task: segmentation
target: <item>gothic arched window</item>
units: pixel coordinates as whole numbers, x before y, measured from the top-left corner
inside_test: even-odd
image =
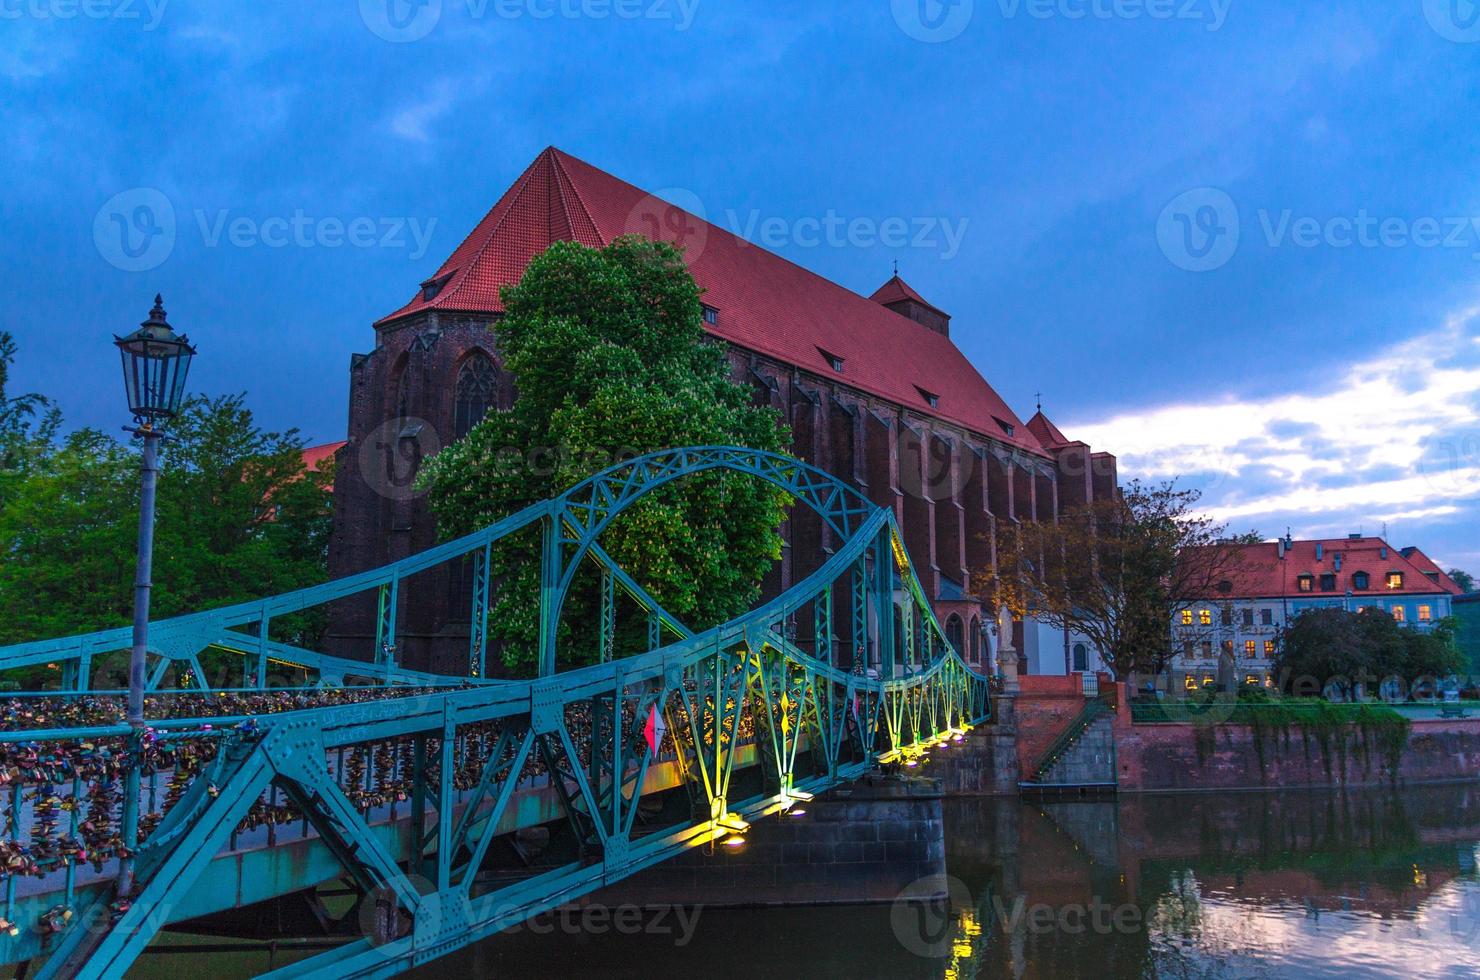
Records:
[[[463,364],[459,370],[456,385],[454,416],[454,439],[461,439],[478,423],[495,403],[497,388],[497,370],[489,358],[481,352],[475,352]]]
[[[946,625],[946,638],[959,655],[963,652],[964,625],[960,616],[953,614],[948,619]]]

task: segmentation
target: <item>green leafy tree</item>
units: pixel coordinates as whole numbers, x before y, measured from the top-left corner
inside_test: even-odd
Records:
[[[1427,631],[1400,626],[1389,614],[1377,608],[1354,613],[1338,608],[1316,608],[1301,613],[1285,628],[1274,667],[1282,688],[1300,695],[1318,695],[1333,681],[1349,689],[1358,682],[1367,685],[1369,695],[1377,694],[1377,686],[1386,678],[1397,677],[1409,686],[1421,678],[1442,678],[1463,670],[1465,661],[1455,642],[1455,623],[1446,619]]]
[[[0,500],[4,497],[10,481],[25,473],[36,459],[44,455],[60,424],[60,414],[50,400],[39,394],[31,393],[12,396],[8,390],[9,376],[17,351],[13,337],[7,332],[0,331]]]
[[[560,242],[532,260],[519,284],[503,289],[504,314],[497,326],[499,348],[520,393],[511,410],[490,413],[465,437],[429,460],[420,476],[445,537],[461,535],[552,496],[623,458],[686,445],[729,444],[781,452],[789,439],[776,411],[753,406],[749,391],[732,380],[723,350],[704,335],[699,290],[675,248],[631,235],[600,249]],[[724,622],[754,604],[762,578],[779,556],[786,498],[773,488],[734,474],[710,473],[678,482],[643,499],[623,514],[603,536],[603,547],[669,610],[697,628]],[[538,563],[535,534],[502,545],[493,567],[507,570],[496,591],[489,633],[510,668],[535,662],[538,636]],[[564,611],[561,639],[563,657],[574,664],[597,657],[593,575],[588,568],[577,579]],[[619,636],[619,645],[629,649],[640,642],[631,634]]]
[[[151,615],[158,618],[237,602],[324,581],[331,512],[330,471],[307,472],[302,456],[303,441],[295,430],[279,434],[258,429],[241,396],[188,399],[163,445],[158,496]],[[126,625],[131,619],[139,487],[138,450],[95,430],[82,429],[37,454],[26,471],[14,476],[0,501],[0,598],[0,644]],[[300,642],[317,638],[320,623],[306,615],[275,623],[274,636]]]
[[[1470,593],[1475,591],[1475,582],[1474,577],[1467,572],[1456,568],[1450,568],[1447,573],[1461,588],[1466,593]]]

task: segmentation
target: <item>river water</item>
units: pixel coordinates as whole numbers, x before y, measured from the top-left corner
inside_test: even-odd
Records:
[[[446,957],[412,975],[432,980],[467,977],[768,978],[1083,978],[1480,978],[1480,783],[1341,792],[1293,791],[1123,797],[1112,802],[1035,804],[1013,799],[946,802],[950,902],[750,910],[630,910],[549,917]],[[216,977],[251,975],[269,968],[262,954],[176,953],[146,956],[130,976],[178,978],[184,970]],[[165,943],[191,947],[201,940],[174,936]],[[279,951],[274,966],[296,958]]]
[[[1480,880],[1475,869],[1480,840],[1480,785],[1445,785],[1342,793],[1321,791],[1125,797],[1113,802],[1033,804],[1016,800],[952,801],[946,805],[950,903],[739,911],[699,910],[697,920],[632,912],[628,921],[569,917],[502,936],[448,958],[420,974],[430,979],[460,976],[761,978],[772,976],[958,978],[1480,978]]]

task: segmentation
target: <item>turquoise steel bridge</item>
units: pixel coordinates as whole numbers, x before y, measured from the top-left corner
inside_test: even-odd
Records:
[[[788,457],[737,448],[703,446],[634,458],[473,534],[378,569],[308,589],[151,623],[148,727],[123,726],[119,692],[90,691],[95,660],[131,645],[128,628],[0,648],[0,669],[57,666],[64,690],[10,695],[3,726],[0,959],[42,977],[120,977],[164,927],[298,894],[339,942],[270,976],[386,977],[431,960],[691,849],[741,841],[750,824],[883,764],[905,764],[987,718],[990,685],[949,645],[912,570],[893,516],[828,474]],[[667,612],[599,546],[603,533],[632,502],[681,478],[720,469],[764,480],[814,510],[841,543],[816,571],[778,597],[721,626],[695,633]],[[539,677],[493,681],[483,675],[494,543],[520,532],[540,534]],[[397,609],[416,598],[412,576],[447,562],[471,563],[470,677],[407,670],[397,662]],[[273,640],[273,620],[373,591],[379,599],[374,656],[362,662]],[[556,672],[562,609],[581,565],[599,568],[598,625],[603,663]],[[495,845],[536,824],[552,827],[545,860],[494,861]],[[208,649],[238,654],[245,688],[212,689],[200,660]],[[620,609],[647,619],[648,652],[614,658]],[[271,668],[298,667],[317,680],[313,688],[270,688]],[[348,911],[335,920],[315,890],[339,882]],[[810,626],[811,641],[796,640],[798,621]],[[164,687],[183,673],[186,687]]]

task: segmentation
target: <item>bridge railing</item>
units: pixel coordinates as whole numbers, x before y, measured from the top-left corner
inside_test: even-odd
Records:
[[[9,957],[46,955],[42,976],[80,970],[121,973],[164,923],[281,889],[312,887],[328,864],[262,879],[216,880],[204,871],[219,855],[305,842],[330,856],[364,902],[385,895],[401,915],[376,942],[353,942],[323,962],[324,976],[382,975],[420,962],[687,849],[744,831],[746,823],[882,763],[905,762],[986,717],[990,684],[951,647],[910,564],[892,515],[826,474],[784,457],[722,446],[654,454],[613,468],[556,499],[403,562],[321,587],[156,624],[163,665],[186,664],[198,676],[200,649],[223,645],[262,665],[275,658],[311,666],[330,682],[367,674],[381,686],[313,690],[158,692],[149,698],[149,728],[137,732],[120,725],[118,697],[78,694],[12,698],[0,754],[17,764],[4,825],[16,863],[3,878],[9,924],[31,903]],[[671,615],[600,548],[599,535],[627,505],[672,480],[716,468],[748,473],[794,493],[838,532],[843,544],[789,591],[725,624],[695,633]],[[398,588],[414,572],[467,555],[486,562],[490,542],[535,523],[543,526],[541,677],[507,681],[422,674],[396,664]],[[561,602],[584,556],[600,565],[604,588],[621,588],[649,620],[650,651],[559,673],[554,668]],[[292,648],[269,639],[272,618],[371,588],[381,590],[380,662],[369,664]],[[521,820],[520,794],[546,800],[538,820],[560,819],[583,857],[573,865],[536,869],[526,880],[485,894],[473,888],[494,836]],[[111,632],[0,649],[0,668],[68,655],[77,658],[76,686],[87,686],[86,658],[121,638]],[[682,786],[694,803],[690,818],[662,828],[635,820],[647,797]],[[100,925],[69,928],[66,915],[91,903],[109,907]],[[488,615],[486,564],[474,605],[475,636]],[[744,766],[756,767],[758,796],[731,779]],[[792,636],[798,620],[811,626],[811,651]]]

